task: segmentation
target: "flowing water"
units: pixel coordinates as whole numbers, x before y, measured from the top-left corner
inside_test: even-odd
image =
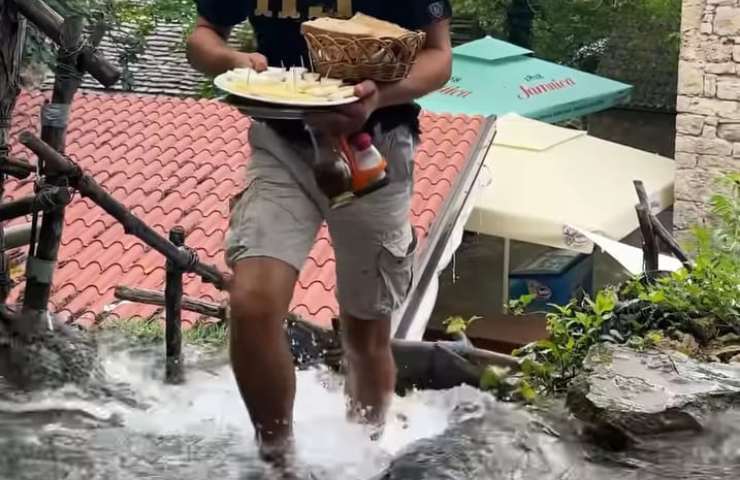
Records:
[[[491,401],[488,396],[468,387],[436,392],[416,392],[394,401],[386,431],[380,440],[372,442],[366,430],[345,420],[341,380],[324,370],[299,371],[295,417],[298,459],[319,480],[365,480],[381,474],[388,479],[588,479],[740,479],[740,412],[728,412],[719,417],[709,433],[650,440],[638,449],[626,453],[604,452],[584,442],[573,428],[573,421],[555,410],[548,415],[559,436],[550,435],[547,428],[528,432],[529,419],[512,407]],[[17,480],[159,479],[166,480],[208,479],[228,480],[276,478],[258,459],[249,422],[225,358],[215,360],[198,352],[186,352],[190,363],[185,386],[169,386],[162,383],[162,351],[124,349],[117,344],[102,347],[102,361],[111,383],[124,393],[115,400],[99,400],[71,387],[24,395],[0,384],[0,479]],[[474,404],[490,406],[480,414],[460,415],[461,406]]]

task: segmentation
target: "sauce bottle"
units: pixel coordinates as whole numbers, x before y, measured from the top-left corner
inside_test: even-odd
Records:
[[[375,147],[372,142],[372,137],[367,133],[364,132],[353,135],[349,140],[350,152],[351,157],[350,168],[352,175],[352,189],[355,195],[361,196],[377,190],[382,187],[388,184],[389,180],[386,173],[387,163],[385,159]]]

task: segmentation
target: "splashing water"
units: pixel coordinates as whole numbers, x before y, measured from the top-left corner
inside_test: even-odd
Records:
[[[199,351],[185,352],[190,364],[185,385],[167,385],[163,384],[162,351],[157,350],[133,351],[102,345],[101,360],[111,382],[127,386],[137,405],[133,406],[111,400],[85,399],[74,387],[35,393],[31,397],[14,394],[0,402],[0,472],[13,472],[12,478],[79,478],[74,476],[43,476],[64,468],[67,475],[78,474],[82,478],[185,478],[202,470],[212,477],[215,468],[223,479],[238,478],[265,468],[257,458],[254,433],[230,368],[225,359],[208,368],[198,366],[204,356]],[[321,468],[322,478],[363,479],[379,473],[400,449],[417,439],[436,435],[445,430],[449,413],[459,399],[453,391],[447,397],[420,391],[394,400],[384,435],[378,441],[372,442],[365,428],[345,420],[345,402],[341,380],[328,370],[298,371],[295,411],[295,433],[299,462]],[[70,465],[63,467],[45,457],[74,458]],[[22,466],[27,459],[34,465]],[[54,452],[43,452],[44,446]]]
[[[396,480],[512,478],[547,480],[590,480],[597,477],[612,480],[656,480],[686,478],[709,480],[740,479],[740,410],[721,413],[705,433],[647,439],[639,448],[624,452],[606,452],[584,442],[576,432],[575,423],[560,406],[547,413],[548,421],[561,435],[554,436],[532,423],[533,416],[516,407],[495,402],[489,395],[465,386],[445,391],[416,392],[394,400],[384,435],[373,443],[364,427],[346,421],[342,380],[324,369],[298,372],[295,423],[298,460],[319,480]],[[103,343],[100,357],[111,387],[119,391],[119,395],[103,400],[74,387],[24,394],[4,388],[0,377],[0,480],[130,480],[139,479],[182,480],[212,478],[220,480],[272,479],[277,477],[258,458],[253,431],[224,354],[216,357],[197,351],[185,351],[187,384],[176,386],[163,384],[163,349],[132,349]],[[467,413],[470,405],[483,406]]]

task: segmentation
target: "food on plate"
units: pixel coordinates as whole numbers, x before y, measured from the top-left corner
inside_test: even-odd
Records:
[[[339,88],[334,92],[329,94],[329,100],[338,100],[354,96],[354,86],[345,86]]]
[[[289,70],[271,67],[261,73],[248,68],[243,68],[231,70],[221,75],[219,81],[224,88],[234,93],[263,98],[267,100],[288,101],[315,103],[337,101],[354,97],[354,86],[345,84],[342,80],[320,77],[318,73],[308,72],[302,67],[294,67]]]
[[[343,81],[339,79],[329,78],[325,77],[320,79],[319,83],[323,86],[341,86],[343,83]]]

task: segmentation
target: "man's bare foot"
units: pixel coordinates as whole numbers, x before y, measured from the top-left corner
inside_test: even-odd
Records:
[[[367,427],[369,432],[369,436],[372,441],[378,441],[384,432],[385,422],[385,410],[384,408],[381,414],[369,407],[362,407],[349,399],[347,407],[347,420]]]
[[[265,462],[276,468],[286,468],[294,464],[295,446],[293,438],[283,440],[269,442],[257,440],[260,458]]]

